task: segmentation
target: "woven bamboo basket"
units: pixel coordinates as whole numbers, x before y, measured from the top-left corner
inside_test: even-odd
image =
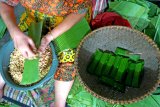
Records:
[[[117,26],[111,26],[109,27],[104,27],[96,30],[88,34],[81,42],[77,50],[76,59],[75,63],[77,67],[77,71],[78,77],[80,81],[86,90],[94,96],[110,103],[115,104],[127,104],[135,102],[143,99],[148,96],[154,91],[155,91],[158,84],[160,80],[160,52],[157,46],[149,37],[142,33],[136,30],[125,27]],[[105,50],[109,50],[114,52],[117,47],[121,47],[132,51],[135,53],[142,53],[140,58],[144,59],[145,63],[144,68],[144,75],[140,88],[138,88],[126,87],[125,93],[122,93],[115,90],[109,87],[102,85],[99,81],[98,77],[89,74],[86,69],[91,56],[95,51],[95,50],[99,48]]]

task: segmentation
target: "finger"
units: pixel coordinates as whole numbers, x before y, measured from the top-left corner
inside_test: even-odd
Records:
[[[29,44],[33,50],[36,50],[36,47],[32,39],[29,38],[28,43],[29,41]]]
[[[35,54],[29,47],[25,50],[27,51],[28,58],[31,58],[35,56]]]
[[[38,50],[40,52],[44,52],[45,49],[49,43],[49,39],[48,41],[46,37],[44,37],[41,42],[41,44]]]
[[[21,54],[26,58],[28,58],[28,55],[26,51],[22,51]]]

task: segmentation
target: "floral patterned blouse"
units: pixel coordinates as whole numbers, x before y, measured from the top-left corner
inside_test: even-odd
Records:
[[[82,13],[86,12],[89,6],[91,6],[91,0],[0,0],[2,2],[4,2],[8,4],[8,5],[15,6],[20,2],[24,7],[30,10],[35,10],[41,12],[45,14],[57,16],[63,16],[67,15],[71,13]]]

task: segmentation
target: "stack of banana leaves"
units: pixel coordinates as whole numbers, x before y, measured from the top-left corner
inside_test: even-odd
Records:
[[[109,11],[116,12],[124,18],[128,20],[132,26],[132,28],[136,29],[146,34],[150,37],[160,46],[160,9],[157,5],[150,2],[146,0],[114,0],[114,2],[110,2],[109,5],[109,10],[106,11]]]
[[[143,77],[144,60],[140,59],[140,55],[139,54],[135,54],[128,50],[118,47],[115,52],[115,53],[108,51],[103,51],[99,49],[97,49],[95,53],[92,56],[89,64],[87,68],[88,72],[97,76],[101,79],[101,81],[107,85],[112,87],[119,91],[124,92],[125,92],[125,86],[138,87],[136,88],[140,87],[141,78]]]

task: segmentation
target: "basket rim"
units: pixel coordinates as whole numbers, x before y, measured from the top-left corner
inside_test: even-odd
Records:
[[[158,62],[160,62],[160,51],[158,47],[155,43],[150,37],[143,33],[137,30],[133,29],[123,26],[104,26],[106,27],[102,27],[95,30],[86,35],[81,41],[76,51],[75,60],[74,65],[75,63],[77,76],[80,82],[86,91],[88,92],[95,97],[107,102],[111,103],[112,104],[128,104],[136,102],[140,100],[142,100],[148,96],[151,95],[152,92],[154,92],[160,83],[160,63],[158,66],[158,75],[157,80],[154,86],[155,87],[153,87],[149,90],[148,90],[146,94],[142,95],[141,97],[125,100],[115,100],[104,97],[101,96],[96,93],[90,89],[82,79],[79,72],[78,65],[78,58],[81,47],[87,39],[93,35],[93,34],[102,30],[109,29],[120,29],[127,30],[132,32],[137,33],[145,39],[143,40],[146,40],[152,47],[156,49],[158,55],[157,60],[158,58]]]

